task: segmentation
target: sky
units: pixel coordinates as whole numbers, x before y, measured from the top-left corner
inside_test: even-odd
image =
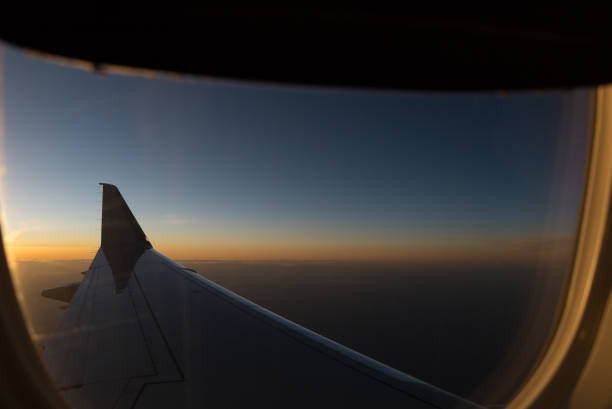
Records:
[[[581,195],[588,140],[590,92],[586,90],[504,93],[448,93],[385,92],[288,87],[211,80],[148,78],[94,73],[41,60],[4,45],[0,56],[4,172],[2,182],[3,235],[11,256],[17,260],[91,259],[100,244],[101,181],[117,185],[154,247],[174,259],[267,260],[460,260],[494,256],[509,258],[530,257],[547,249],[565,249],[575,230]]]

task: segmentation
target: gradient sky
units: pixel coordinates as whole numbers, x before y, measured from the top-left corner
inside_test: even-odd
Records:
[[[10,47],[2,47],[4,135],[3,226],[7,243],[17,259],[90,258],[99,245],[101,190],[97,182],[116,183],[154,246],[173,258],[252,259],[334,259],[435,257],[444,254],[499,251],[513,254],[531,244],[562,240],[574,234],[587,146],[590,93],[584,90],[532,93],[434,94],[323,90],[195,80],[152,79],[113,75],[100,75],[43,61],[26,55]]]

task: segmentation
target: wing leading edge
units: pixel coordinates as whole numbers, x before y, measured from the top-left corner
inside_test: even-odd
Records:
[[[53,337],[46,341],[43,357],[52,376],[70,404],[77,408],[245,407],[301,407],[326,406],[428,408],[474,408],[478,406],[407,375],[300,326],[263,308],[187,269],[154,250],[115,185],[103,184],[102,245],[64,315]]]

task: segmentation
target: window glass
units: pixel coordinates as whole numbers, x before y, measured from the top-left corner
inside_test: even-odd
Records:
[[[428,383],[485,405],[504,404],[515,391],[537,360],[554,325],[562,291],[571,263],[582,196],[588,145],[591,90],[460,93],[385,92],[291,87],[183,78],[153,78],[95,73],[34,58],[4,45],[1,59],[4,171],[2,186],[3,233],[16,287],[35,342],[43,352],[46,339],[52,335],[71,304],[41,296],[43,290],[81,281],[100,245],[101,192],[98,181],[117,185],[154,247],[162,253],[227,288],[307,328]]]

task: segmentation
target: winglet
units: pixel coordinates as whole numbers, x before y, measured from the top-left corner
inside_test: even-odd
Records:
[[[146,236],[116,186],[106,183],[100,183],[103,187],[101,246],[103,251],[112,270],[116,288],[120,290],[126,287],[134,265],[143,252],[152,247]]]

